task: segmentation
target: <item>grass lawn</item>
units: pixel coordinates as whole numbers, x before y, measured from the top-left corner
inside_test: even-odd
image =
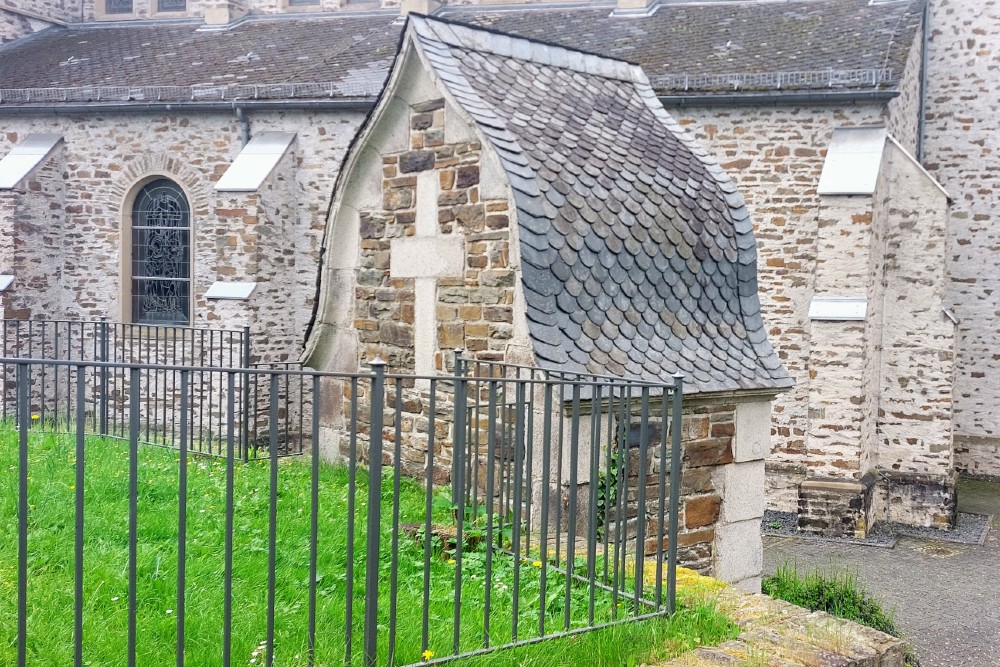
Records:
[[[30,435],[29,500],[28,663],[42,665],[72,665],[75,461],[72,438],[33,429]],[[123,442],[88,437],[85,480],[84,663],[104,666],[125,665],[127,640],[128,452]],[[173,664],[176,644],[178,454],[170,449],[139,448],[137,634],[139,665]],[[192,456],[188,464],[185,652],[188,665],[221,665],[223,585],[225,462]],[[651,659],[663,659],[700,643],[713,643],[731,636],[734,628],[706,601],[691,602],[670,619],[656,619],[462,661],[462,665],[635,665]],[[267,461],[235,464],[232,664],[263,665],[267,606],[269,465]],[[310,516],[310,462],[306,457],[283,459],[279,465],[276,574],[275,665],[306,665]],[[344,665],[347,540],[348,473],[344,467],[320,464],[316,664]],[[0,665],[13,664],[16,655],[17,487],[17,437],[7,424],[0,427],[0,530],[8,538],[0,543]],[[421,661],[421,613],[423,597],[423,546],[402,535],[398,554],[399,582],[396,663]],[[436,557],[431,566],[429,649],[438,657],[452,653],[454,564]],[[464,559],[461,614],[461,651],[474,650],[483,644],[485,553],[467,553]],[[358,471],[353,599],[354,663],[359,665],[364,604],[366,471]],[[514,562],[508,556],[494,556],[490,637],[492,644],[510,642]],[[538,629],[539,569],[528,563],[521,565],[519,639],[529,639]],[[387,650],[392,518],[387,510],[381,527],[380,582],[380,665]],[[404,478],[400,499],[400,522],[423,521],[426,492]],[[550,571],[546,628],[556,629],[563,619],[563,579]],[[572,591],[574,628],[586,624],[587,590],[579,584]],[[613,608],[609,594],[597,595],[597,623],[629,611]],[[383,508],[392,507],[391,469],[383,483]],[[434,521],[447,522],[450,513],[438,503]]]

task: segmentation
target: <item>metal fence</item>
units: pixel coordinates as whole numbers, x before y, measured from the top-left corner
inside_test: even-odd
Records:
[[[18,509],[6,525],[17,541],[0,549],[0,569],[16,570],[16,595],[0,600],[0,627],[15,641],[0,646],[2,664],[134,664],[392,665],[429,664],[671,613],[674,607],[680,435],[681,379],[668,386],[454,359],[454,373],[433,377],[392,374],[377,359],[366,373],[338,375],[283,368],[214,368],[87,361],[45,361],[0,357],[15,370],[15,403],[0,427],[0,464],[11,469],[8,485],[0,485],[0,505]],[[203,374],[227,389],[223,427],[224,459],[191,458],[189,429],[201,398],[194,380]],[[143,448],[144,394],[165,376],[177,374],[178,449]],[[238,455],[237,383],[266,393],[269,418],[265,460],[241,462]],[[128,421],[123,440],[93,435],[92,397],[104,374],[123,374]],[[279,460],[281,388],[302,391],[300,424],[310,430],[311,456]],[[68,394],[59,434],[37,416],[33,398],[37,379],[58,371]],[[65,608],[49,608],[52,588],[64,592]],[[52,568],[53,550],[64,550],[63,567]]]
[[[181,427],[179,414],[180,372],[164,372],[146,367],[238,368],[264,368],[270,364],[252,363],[250,331],[148,325],[100,321],[40,320],[1,320],[0,325],[0,357],[111,363],[90,367],[95,376],[85,384],[89,432],[125,438],[129,427],[131,381],[127,364],[139,365],[142,390],[137,405],[141,406],[140,441],[144,444],[178,447]],[[226,419],[234,419],[237,457],[248,459],[262,455],[261,443],[266,442],[272,415],[267,405],[271,395],[255,384],[249,384],[250,375],[237,375],[230,387],[222,375],[201,370],[189,374],[191,398],[186,430],[189,450],[202,454],[220,456],[225,453]],[[53,429],[71,427],[77,375],[58,365],[41,369],[33,376],[29,395],[33,416]],[[293,378],[287,375],[279,387],[277,412],[280,454],[300,454],[308,445],[308,426],[301,421],[303,412],[298,403],[305,397]],[[0,382],[4,389],[0,418],[9,418],[14,412],[15,364],[0,363]],[[285,363],[274,367],[290,369],[298,365]],[[232,395],[234,412],[226,407]]]

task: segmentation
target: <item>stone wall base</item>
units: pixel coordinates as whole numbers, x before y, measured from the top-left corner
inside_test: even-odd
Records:
[[[1000,437],[990,436],[977,436],[954,434],[955,464],[960,475],[978,478],[1000,479]]]
[[[804,480],[798,488],[798,526],[800,530],[826,537],[843,537],[863,539],[876,521],[887,521],[912,526],[948,529],[955,525],[957,514],[957,474],[937,475],[891,471],[878,471],[867,475],[861,481],[817,478]]]
[[[878,631],[819,611],[815,612],[763,595],[744,594],[728,586],[717,594],[719,609],[740,627],[739,638],[714,647],[698,648],[667,663],[662,667],[703,667],[713,665],[767,665],[771,667],[798,667],[822,665],[842,667],[903,667],[906,659],[906,645],[900,640]]]
[[[805,464],[774,461],[766,461],[765,468],[765,500],[767,509],[782,512],[796,512],[798,508],[799,485],[807,478],[807,468]]]
[[[798,509],[798,526],[800,530],[827,537],[848,537],[863,538],[867,534],[871,513],[875,480],[874,476],[866,475],[861,481],[818,478],[804,480],[799,486]]]
[[[946,529],[954,526],[957,516],[957,472],[945,476],[889,471],[880,471],[878,475],[878,503],[881,507],[876,507],[871,518],[880,519],[912,526],[941,528]]]

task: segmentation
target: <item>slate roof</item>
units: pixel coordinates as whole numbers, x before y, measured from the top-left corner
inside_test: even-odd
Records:
[[[740,193],[718,164],[664,111],[639,66],[422,17],[410,17],[413,34],[438,80],[472,118],[498,155],[510,181],[516,205],[528,326],[538,366],[565,371],[628,376],[667,383],[676,371],[685,374],[690,392],[789,387],[792,383],[767,340],[757,295],[756,250],[752,224]]]
[[[869,5],[869,0],[791,0],[787,2],[718,2],[686,3],[664,0],[656,12],[648,17],[610,16],[613,5],[573,7],[532,7],[447,6],[440,15],[455,20],[641,64],[660,93],[683,91],[706,94],[744,90],[894,89],[901,76],[918,29],[924,0],[905,0]],[[330,16],[253,18],[222,31],[198,31],[199,24],[143,22],[53,28],[0,47],[0,104],[96,101],[188,101],[192,99],[375,97],[387,77],[401,28],[395,12],[353,13],[345,11]]]

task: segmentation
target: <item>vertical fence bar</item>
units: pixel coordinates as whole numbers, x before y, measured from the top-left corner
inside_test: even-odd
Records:
[[[136,667],[137,568],[137,500],[138,478],[138,440],[141,427],[139,404],[141,377],[140,368],[130,365],[129,408],[129,455],[128,546],[128,667]]]
[[[84,482],[86,414],[85,406],[86,396],[86,367],[82,364],[76,367],[76,429],[75,470],[76,474],[75,485],[75,560],[74,621],[74,667],[83,667],[83,595],[84,525]]]
[[[269,375],[270,382],[269,419],[269,470],[270,474],[268,556],[267,606],[265,660],[266,667],[271,667],[274,663],[275,603],[276,571],[276,538],[278,481],[278,374]]]
[[[666,501],[666,474],[667,442],[669,398],[668,389],[664,387],[661,399],[660,412],[661,416],[660,427],[660,447],[658,477],[657,505],[658,509],[657,530],[656,561],[655,601],[657,610],[662,609],[663,559],[663,544],[666,525],[665,521]]]
[[[347,557],[345,617],[345,654],[344,665],[351,665],[352,660],[353,628],[355,525],[357,457],[358,402],[359,380],[356,376],[350,380],[350,414],[348,472],[347,544]]]
[[[423,595],[421,639],[421,655],[425,654],[429,647],[429,622],[430,588],[432,548],[432,524],[434,465],[435,431],[436,427],[436,380],[430,379],[428,412],[429,418],[426,469],[425,513],[424,532]]]
[[[226,439],[225,484],[225,518],[223,594],[223,634],[222,663],[223,667],[231,667],[232,609],[233,534],[234,530],[234,479],[235,419],[230,419],[227,426]],[[228,401],[228,411],[232,416],[234,408],[234,400],[233,391],[235,383],[235,373],[229,371],[227,375]],[[244,387],[248,384],[250,377],[249,372],[245,371],[241,375]],[[186,427],[182,430],[187,431]]]
[[[395,384],[395,396],[393,416],[394,424],[392,522],[390,566],[390,602],[388,648],[387,665],[395,665],[397,614],[397,603],[399,556],[399,524],[400,502],[401,461],[402,455],[401,443],[402,435],[401,423],[402,419],[403,387],[402,378],[397,378]]]
[[[566,556],[564,618],[563,624],[564,630],[569,630],[571,621],[572,584],[575,564],[578,480],[580,421],[581,399],[581,385],[580,378],[576,377],[572,384],[571,398],[572,402],[571,423],[570,428],[569,495],[567,513],[568,530],[566,548]]]
[[[28,502],[28,434],[30,419],[29,387],[31,380],[30,368],[28,364],[19,363],[16,368],[17,414],[19,442],[18,457],[18,564],[17,589],[17,667],[26,667],[27,631],[27,594]]]
[[[607,428],[605,437],[606,441],[605,464],[605,479],[607,483],[605,489],[603,527],[603,575],[602,580],[604,584],[608,584],[609,568],[609,546],[611,542],[610,535],[611,505],[616,502],[619,488],[617,465],[612,469],[612,462],[615,451],[613,439],[614,403],[615,384],[611,383],[608,389],[608,409]]]
[[[99,394],[100,398],[99,409],[99,433],[104,436],[108,435],[109,403],[108,366],[101,366],[99,371],[100,377],[100,385],[101,389]],[[108,356],[109,347],[108,342],[108,324],[106,320],[102,318],[98,328],[99,338],[99,361],[104,362],[109,361]]]
[[[369,466],[368,490],[365,598],[364,637],[364,663],[366,667],[374,667],[377,660],[379,565],[380,543],[381,489],[384,409],[385,362],[377,355],[371,362]]]
[[[640,420],[640,434],[638,472],[638,520],[636,530],[635,578],[634,598],[635,606],[634,611],[635,615],[641,615],[640,602],[643,592],[644,575],[646,495],[648,444],[649,431],[648,427],[649,415],[649,387],[644,385],[641,389]]]
[[[188,462],[188,436],[186,427],[189,409],[188,375],[190,371],[181,370],[180,402],[179,469],[178,532],[178,546],[177,561],[178,565],[176,610],[177,636],[176,663],[178,667],[184,667],[184,636],[186,569],[186,530],[188,478],[187,466]]]
[[[675,374],[672,399],[673,408],[671,412],[671,456],[670,489],[668,575],[668,610],[671,614],[675,611],[676,595],[677,536],[678,532],[678,511],[681,477],[681,441],[683,378],[682,374]]]
[[[311,435],[312,439],[311,464],[311,497],[309,575],[307,638],[307,663],[311,666],[315,664],[316,616],[317,586],[318,531],[320,458],[319,445],[319,421],[316,409],[320,401],[320,376],[312,374],[312,396]],[[353,595],[353,591],[348,591],[347,596]],[[304,412],[304,403],[300,409]]]
[[[488,384],[488,401],[486,471],[486,487],[484,495],[484,503],[486,510],[486,558],[484,580],[483,646],[488,649],[490,642],[490,626],[492,590],[492,572],[494,543],[494,497],[496,493],[494,485],[496,478],[496,440],[497,392],[498,384],[491,371],[491,377]]]
[[[587,552],[588,584],[588,624],[593,625],[595,614],[597,541],[598,535],[598,497],[600,450],[599,444],[601,428],[600,420],[603,386],[595,382],[591,387],[591,411],[590,474],[589,495]]]
[[[548,541],[550,488],[552,483],[551,476],[552,413],[553,407],[552,385],[549,381],[549,375],[546,371],[543,377],[543,395],[542,472],[540,533],[539,540],[541,566],[539,576],[539,636],[545,636],[546,591],[548,564]],[[558,541],[558,526],[556,528]]]
[[[525,438],[524,417],[525,391],[524,384],[518,377],[515,388],[515,402],[514,473],[512,541],[514,560],[512,623],[511,642],[517,641],[518,631],[521,554],[521,542],[523,467],[523,454]]]
[[[465,518],[464,469],[464,457],[466,445],[466,426],[467,380],[465,376],[465,365],[461,350],[455,350],[454,371],[455,375],[454,384],[454,420],[453,467],[453,501],[456,509],[455,576],[453,628],[453,652],[458,654],[460,645],[461,613],[462,557],[464,543],[463,526]]]
[[[241,431],[240,436],[243,461],[249,460],[250,437],[251,430],[249,376],[243,375],[244,382],[241,391],[242,412],[240,421]],[[246,369],[250,367],[251,359],[251,349],[250,326],[244,326],[241,344],[241,366]]]

